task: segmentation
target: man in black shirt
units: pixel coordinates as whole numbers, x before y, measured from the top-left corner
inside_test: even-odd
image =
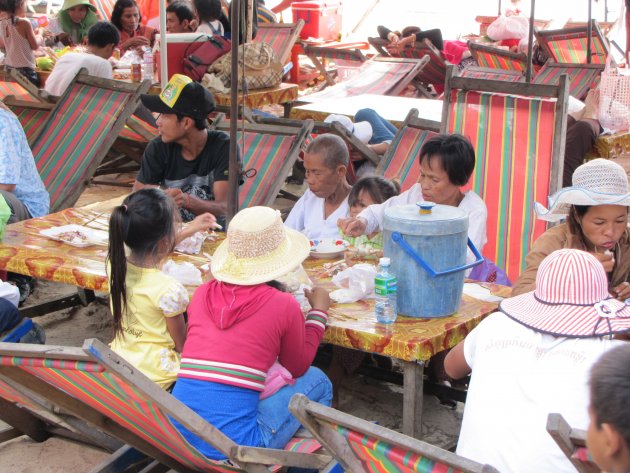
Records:
[[[145,150],[140,169],[133,188],[134,191],[146,187],[160,186],[174,199],[179,208],[183,221],[188,222],[198,215],[207,212],[214,214],[218,218],[224,216],[227,208],[229,147],[229,136],[223,132],[207,130],[207,115],[214,110],[214,100],[212,94],[202,86],[184,75],[175,74],[160,95],[141,95],[141,101],[151,112],[158,113],[157,126],[160,136],[151,141]]]

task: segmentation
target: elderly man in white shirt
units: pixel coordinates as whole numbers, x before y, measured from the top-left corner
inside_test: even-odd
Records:
[[[306,172],[306,180],[309,187],[304,194],[296,203],[286,220],[285,225],[303,233],[310,239],[331,238],[339,237],[338,220],[343,219],[349,215],[348,197],[351,187],[346,178],[346,173],[349,160],[349,154],[346,144],[339,136],[331,134],[323,134],[314,139],[307,147],[304,157],[304,165]]]

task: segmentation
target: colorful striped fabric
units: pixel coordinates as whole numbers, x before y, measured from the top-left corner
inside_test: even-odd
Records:
[[[476,151],[477,159],[474,173],[468,186],[481,196],[488,208],[487,234],[488,241],[483,254],[507,272],[511,279],[515,280],[525,266],[525,258],[534,240],[546,230],[545,222],[536,219],[533,210],[534,201],[545,202],[549,193],[555,117],[555,101],[549,100],[466,91],[453,89],[451,96],[452,103],[447,131],[461,133],[470,139]]]
[[[0,78],[0,100],[2,100],[8,96],[12,95],[19,100],[23,100],[33,102],[40,102],[36,98],[31,95],[28,91],[17,82],[10,80],[6,80],[7,78],[4,74]]]
[[[333,425],[334,429],[345,438],[349,446],[361,463],[367,473],[461,473],[460,470],[427,458],[419,454],[390,444],[382,440],[368,436],[339,425]]]
[[[259,25],[256,37],[251,41],[256,42],[263,42],[269,44],[272,48],[280,62],[285,63],[288,61],[293,47],[296,41],[303,24],[266,23]]]
[[[495,52],[488,49],[477,49],[473,56],[479,66],[493,69],[508,70],[523,72],[527,69],[527,59],[523,54],[523,57],[514,57],[513,55],[501,54],[506,52],[497,48]]]
[[[511,70],[494,69],[477,67],[471,66],[473,67],[467,67],[459,73],[460,77],[491,80],[500,80],[510,82],[524,82],[524,75],[517,71]]]
[[[274,190],[277,180],[286,178],[286,176],[280,176],[280,171],[287,157],[296,138],[295,136],[264,134],[245,131],[244,135],[239,131],[238,140],[241,147],[243,158],[243,168],[245,172],[252,169],[256,171],[254,175],[246,179],[239,192],[240,208],[245,208],[260,205],[269,205],[276,197]]]
[[[1,398],[15,404],[17,404],[28,409],[28,410],[34,412],[42,409],[28,397],[23,394],[10,385],[6,382],[0,379],[0,398]]]
[[[435,47],[424,44],[416,43],[414,47],[405,47],[396,54],[392,54],[392,56],[410,59],[421,59],[427,54],[431,60],[421,70],[415,78],[422,83],[436,85],[443,88],[446,74],[446,63],[441,54]]]
[[[46,124],[45,130],[31,146],[38,170],[50,195],[51,205],[51,212],[57,211],[75,202],[67,202],[67,198],[75,191],[76,186],[90,178],[87,174],[88,168],[100,150],[115,121],[129,103],[132,93],[106,89],[73,82],[51,114],[50,120]]]
[[[10,108],[17,117],[23,128],[29,144],[32,144],[34,139],[43,127],[50,113],[50,110],[45,110],[15,105],[11,105]]]
[[[583,64],[587,63],[587,27],[573,28],[569,30],[552,30],[537,32],[536,35],[538,41],[549,56],[557,63],[574,63]],[[591,63],[596,64],[604,64],[608,55],[609,49],[607,41],[603,36],[599,27],[595,24],[592,30],[591,53]]]
[[[394,179],[399,182],[403,191],[408,189],[418,182],[420,171],[419,160],[420,150],[425,141],[436,134],[435,132],[424,130],[409,126],[405,126],[396,135],[389,148],[387,153],[382,159],[379,165],[378,173],[389,179]]]
[[[598,67],[591,67],[581,64],[573,64],[555,63],[551,62],[545,64],[536,75],[533,83],[557,85],[561,74],[568,74],[570,81],[569,85],[570,91],[570,95],[580,100],[584,99],[591,88],[595,88],[599,82],[600,76],[604,66]]]
[[[151,135],[155,138],[158,134],[157,129],[146,122],[132,115],[127,122],[132,124],[135,129],[139,128],[143,129],[146,135]],[[142,143],[148,143],[148,136],[144,136],[133,129],[129,126],[125,126],[120,133],[120,137],[133,141],[136,141]]]
[[[102,21],[110,21],[115,1],[109,0],[90,0],[90,3],[97,9],[97,14]]]

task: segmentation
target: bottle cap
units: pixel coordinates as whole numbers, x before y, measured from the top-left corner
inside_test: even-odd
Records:
[[[390,258],[388,257],[381,257],[379,260],[379,264],[382,265],[390,265]]]
[[[417,202],[416,204],[419,208],[419,213],[422,214],[431,214],[432,212],[433,206],[434,208],[436,204],[432,202],[426,201],[422,201],[424,202]]]

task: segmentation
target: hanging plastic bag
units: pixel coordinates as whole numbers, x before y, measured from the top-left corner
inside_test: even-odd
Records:
[[[613,62],[612,56],[608,55],[605,68],[601,75],[600,84],[600,97],[598,115],[599,120],[602,127],[614,131],[627,131],[630,127],[630,70],[618,68]]]
[[[529,28],[529,20],[524,17],[515,15],[509,16],[501,15],[487,27],[487,36],[494,40],[521,39],[528,36]]]

